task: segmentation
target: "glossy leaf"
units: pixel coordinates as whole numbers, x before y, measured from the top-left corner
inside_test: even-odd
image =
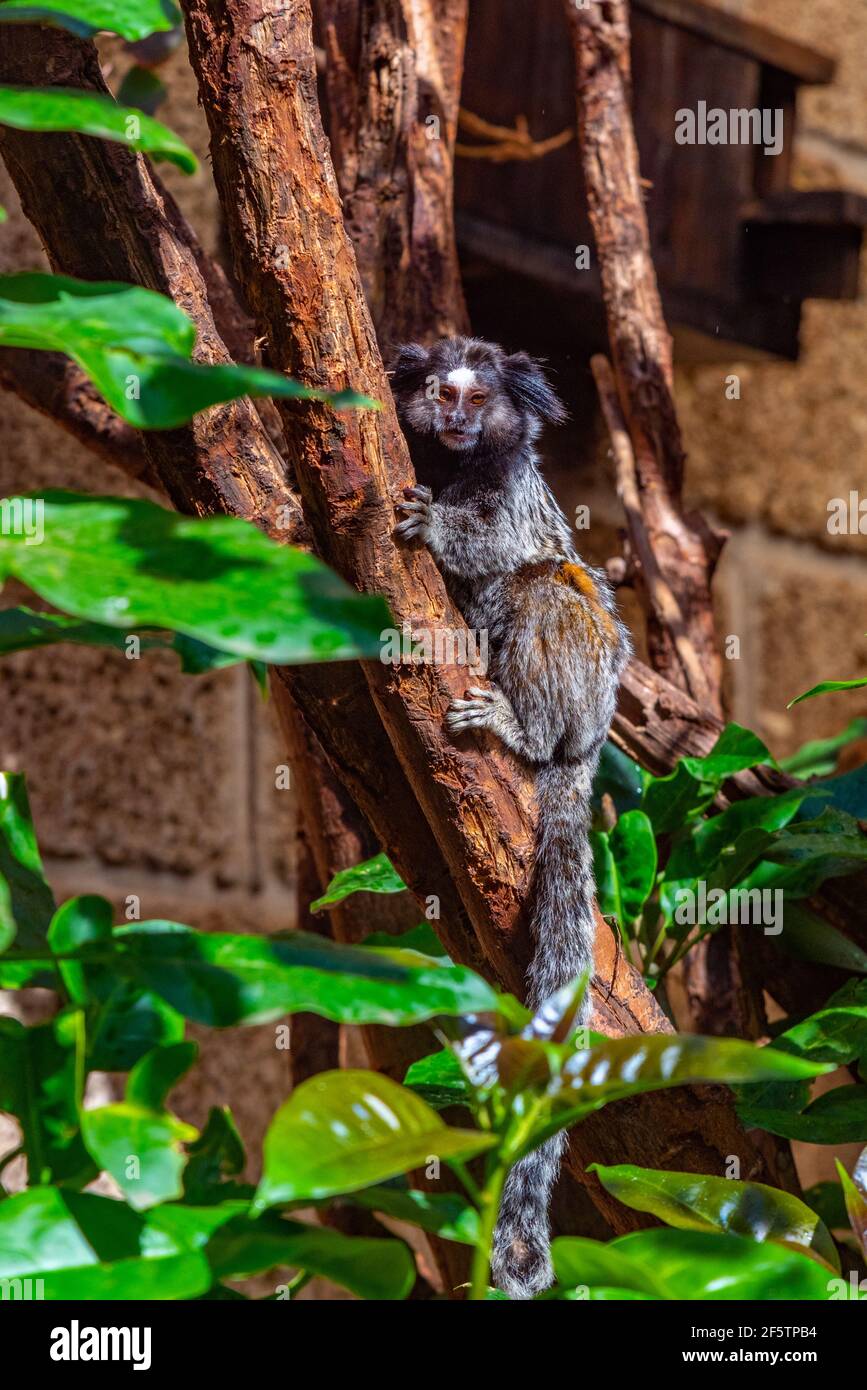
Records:
[[[92,1004],[89,1014],[87,1034],[88,1046],[88,1064],[91,1069],[106,1071],[128,1071],[148,1052],[156,1047],[182,1041],[186,1025],[181,1014],[155,993],[137,988],[133,982],[126,980],[116,981],[110,967],[87,967],[87,979],[90,995],[98,994],[100,1002]]]
[[[254,1221],[238,1215],[216,1231],[207,1248],[207,1257],[216,1278],[247,1278],[279,1266],[286,1266],[330,1279],[364,1299],[401,1300],[407,1297],[415,1281],[416,1271],[412,1256],[406,1245],[398,1239],[351,1237],[332,1230],[266,1216]]]
[[[593,837],[597,892],[600,909],[605,915],[614,915],[622,928],[638,916],[655,883],[657,864],[657,850],[653,827],[646,813],[637,809],[622,814],[611,832],[594,832]]]
[[[867,1138],[867,1085],[838,1087],[821,1095],[804,1109],[777,1108],[744,1100],[737,1107],[742,1123],[748,1127],[759,1127],[785,1138],[816,1144],[864,1143]]]
[[[696,780],[682,761],[673,773],[661,778],[652,778],[647,782],[642,799],[641,808],[648,816],[656,834],[671,833],[679,829],[691,818],[708,808],[716,794],[716,782]]]
[[[806,780],[813,777],[828,776],[833,773],[837,765],[839,753],[850,744],[867,736],[867,718],[855,718],[841,732],[828,738],[810,741],[786,758],[779,760],[780,768],[791,776]]]
[[[180,1146],[197,1138],[197,1130],[171,1114],[128,1101],[124,1101],[84,1112],[82,1116],[82,1135],[88,1151],[100,1169],[110,1174],[120,1186],[130,1207],[137,1211],[180,1197],[183,1192],[182,1178],[186,1157]]]
[[[270,540],[250,523],[231,517],[187,518],[145,501],[50,491],[34,501],[42,507],[44,538],[40,544],[28,544],[26,535],[0,534],[0,577],[13,575],[47,600],[79,618],[105,623],[128,633],[143,625],[169,628],[241,656],[280,663],[343,659],[377,655],[389,611],[381,598],[356,593],[312,556]]]
[[[62,1029],[56,1020],[26,1028],[16,1019],[0,1016],[0,1110],[15,1116],[20,1121],[31,1186],[52,1181],[82,1186],[96,1176],[96,1170],[81,1141],[76,1090],[76,1062],[74,1049],[63,1040]]]
[[[140,1059],[128,1076],[125,1098],[131,1103],[157,1110],[163,1106],[169,1093],[195,1062],[198,1054],[197,1043],[183,1041],[170,1045],[156,1048]]]
[[[860,678],[843,681],[825,681],[813,687],[789,702],[786,708],[790,708],[806,700],[825,693],[831,693],[867,687],[867,678]]]
[[[635,809],[640,805],[645,783],[649,780],[649,775],[636,763],[608,740],[603,746],[593,788],[594,805],[599,805],[605,794],[611,797],[619,814]]]
[[[245,1189],[243,1185],[235,1181],[243,1171],[246,1160],[243,1142],[228,1107],[212,1107],[205,1126],[198,1139],[188,1145],[188,1160],[184,1174],[184,1200],[191,1203],[219,1201],[232,1194],[241,1195]]]
[[[48,929],[48,942],[52,951],[59,955],[71,953],[86,945],[110,941],[113,917],[111,905],[104,899],[91,895],[69,899],[55,914]],[[78,960],[59,964],[59,972],[71,999],[82,1004],[87,1002],[89,995],[84,966]]]
[[[0,86],[0,124],[23,130],[41,132],[69,131],[126,144],[130,149],[149,154],[153,159],[171,162],[188,175],[195,172],[199,164],[191,149],[169,129],[140,110],[121,106],[110,96],[78,89]]]
[[[374,1072],[349,1070],[323,1073],[301,1084],[276,1114],[265,1137],[263,1175],[255,1201],[258,1208],[305,1199],[316,1200],[369,1187],[437,1159],[445,1163],[452,1159],[466,1160],[497,1142],[493,1134],[449,1128],[415,1093]]]
[[[852,973],[867,974],[867,953],[850,938],[798,901],[794,900],[785,904],[784,930],[775,940],[780,948],[796,959],[827,965]]]
[[[476,1244],[480,1233],[479,1213],[457,1193],[433,1193],[396,1186],[371,1187],[349,1195],[346,1200],[352,1204],[416,1226],[442,1238],[470,1245]]]
[[[349,390],[330,393],[308,388],[282,374],[259,367],[229,364],[202,365],[191,360],[197,330],[190,319],[167,297],[144,288],[111,282],[86,282],[62,276],[27,272],[0,277],[0,344],[66,353],[78,363],[114,410],[135,427],[143,429],[173,429],[208,407],[247,395],[324,400],[337,409],[375,405],[369,399]]]
[[[846,1210],[853,1231],[858,1241],[863,1256],[867,1259],[867,1148],[862,1153],[851,1177],[840,1162],[836,1159],[836,1165],[842,1188]]]
[[[772,833],[781,829],[790,823],[809,794],[808,789],[796,789],[777,796],[757,797],[735,802],[722,813],[696,823],[689,835],[680,840],[673,849],[665,871],[666,878],[673,880],[706,876],[717,867],[722,856],[732,855],[738,842],[746,832],[757,830]]]
[[[784,1247],[768,1242],[760,1243],[732,1234],[715,1235],[674,1229],[655,1229],[635,1232],[604,1245],[580,1238],[559,1238],[552,1243],[552,1257],[558,1283],[567,1287],[596,1284],[621,1287],[673,1301],[735,1300],[754,1301],[829,1299],[829,1271],[817,1262]]]
[[[774,1047],[811,1060],[845,1066],[867,1053],[867,980],[850,980],[836,992],[822,1008],[785,1031],[775,1040]]]
[[[19,948],[43,948],[55,906],[52,892],[47,884],[35,836],[24,777],[17,773],[0,773],[0,952],[5,951],[16,937]],[[2,977],[4,984],[14,984],[11,973]],[[0,972],[5,968],[0,958]]]
[[[225,652],[181,634],[172,636],[147,629],[140,633],[130,634],[105,624],[84,621],[58,613],[37,613],[26,606],[0,611],[0,656],[60,644],[108,647],[128,654],[130,635],[138,637],[140,651],[167,650],[176,652],[185,673],[198,674],[238,663],[242,658],[233,653]]]
[[[682,760],[682,764],[698,781],[712,781],[719,783],[738,772],[773,760],[765,744],[751,731],[731,722],[723,731],[710,753],[702,758],[687,757]]]
[[[607,1039],[589,1048],[564,1055],[561,1071],[551,1079],[547,1092],[547,1113],[543,1115],[529,1142],[520,1151],[527,1152],[555,1132],[605,1104],[618,1099],[683,1084],[706,1082],[733,1083],[794,1080],[810,1077],[830,1069],[767,1047],[762,1048],[739,1040],[709,1038],[697,1036],[656,1034]]]
[[[205,1292],[213,1281],[210,1266],[191,1234],[182,1239],[177,1233],[177,1218],[154,1211],[142,1217],[122,1203],[102,1197],[40,1186],[0,1201],[0,1279],[41,1279],[39,1295],[48,1300],[169,1300],[189,1298]],[[202,1229],[197,1244],[203,1247],[215,1218],[210,1213],[185,1212],[188,1233],[194,1224]],[[217,1213],[217,1223],[228,1218]]]
[[[411,1064],[404,1079],[404,1084],[418,1095],[435,1110],[441,1110],[453,1105],[473,1105],[474,1092],[458,1059],[450,1048],[445,1048]]]
[[[119,929],[115,934],[114,968],[143,988],[159,994],[188,1019],[218,1027],[271,1021],[292,1012],[312,1012],[342,1023],[376,1023],[397,1026],[416,1023],[439,1014],[459,1014],[497,1007],[497,997],[486,982],[467,968],[409,952],[340,945],[318,935],[297,932],[271,937],[198,932],[174,923],[152,922]]]
[[[411,950],[423,955],[449,959],[446,951],[429,922],[424,921],[407,931],[397,934],[379,932],[367,934],[360,944],[366,947],[375,946],[391,949]]]
[[[791,1194],[767,1185],[705,1175],[644,1169],[633,1165],[605,1166],[593,1163],[588,1171],[595,1172],[603,1187],[625,1205],[634,1210],[645,1212],[678,1229],[720,1232],[745,1236],[759,1242],[769,1240],[811,1253],[839,1272],[839,1258],[831,1234],[815,1212]]]
[[[406,890],[406,885],[383,852],[364,862],[338,872],[332,879],[323,895],[312,903],[310,908],[311,912],[319,912],[342,901],[353,893],[361,891],[392,894]]]
[[[82,38],[89,38],[101,31],[110,31],[130,41],[138,41],[155,32],[166,32],[181,23],[181,15],[172,0],[4,0],[0,7],[0,21],[49,23],[65,28]]]

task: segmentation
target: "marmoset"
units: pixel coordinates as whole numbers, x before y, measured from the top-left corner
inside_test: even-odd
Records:
[[[470,628],[488,631],[491,689],[471,687],[450,706],[445,719],[451,733],[486,730],[532,766],[539,815],[531,895],[534,953],[528,979],[528,1001],[535,1009],[564,985],[586,972],[588,983],[578,1023],[589,1020],[595,932],[593,865],[589,838],[592,782],[614,712],[620,674],[630,654],[629,634],[619,619],[607,576],[579,560],[567,521],[541,474],[535,445],[544,423],[561,424],[567,414],[537,360],[476,339],[461,337],[442,340],[429,349],[413,344],[400,348],[393,363],[392,388],[419,482],[399,508],[406,516],[395,529],[399,540],[421,539],[429,548]],[[507,1179],[494,1242],[492,1267],[496,1285],[513,1297],[527,1298],[551,1284],[548,1207],[565,1140],[561,1133],[519,1162]]]

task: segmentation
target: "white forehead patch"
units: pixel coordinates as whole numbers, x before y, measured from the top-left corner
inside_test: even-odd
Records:
[[[470,388],[476,384],[476,376],[474,371],[469,368],[464,367],[451,370],[448,374],[447,381],[461,389],[466,389]]]

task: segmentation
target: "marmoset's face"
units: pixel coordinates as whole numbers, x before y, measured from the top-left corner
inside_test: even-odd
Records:
[[[408,421],[419,433],[434,434],[445,448],[459,454],[469,454],[481,445],[489,447],[514,436],[520,425],[518,411],[505,390],[495,364],[488,362],[450,361],[447,355],[440,361],[435,349],[430,355],[424,379],[403,403],[403,413]]]
[[[566,414],[538,363],[522,352],[508,356],[499,346],[476,339],[460,337],[442,340],[430,348],[411,343],[398,350],[392,371],[392,384],[402,422],[420,435],[434,436],[449,451],[468,459],[479,450],[484,454],[512,448],[523,438],[534,438],[544,420],[559,424]]]

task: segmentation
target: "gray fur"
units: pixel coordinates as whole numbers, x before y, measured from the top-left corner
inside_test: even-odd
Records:
[[[565,517],[542,477],[534,445],[545,419],[557,423],[566,415],[539,365],[523,353],[507,356],[501,348],[471,338],[445,339],[429,350],[413,345],[400,349],[393,371],[394,393],[419,480],[400,508],[407,515],[395,531],[402,540],[420,539],[428,546],[469,626],[488,630],[493,689],[473,687],[451,705],[445,719],[451,732],[488,731],[534,767],[539,818],[532,889],[534,956],[528,979],[528,1001],[534,1008],[585,970],[592,975],[595,928],[592,857],[589,839],[591,789],[601,749],[613,717],[620,674],[630,654],[629,636],[619,619],[606,575],[581,563]],[[559,1134],[514,1166],[506,1184],[495,1239],[493,1273],[497,1285],[515,1298],[528,1298],[551,1283],[548,1207],[566,1139]],[[590,1018],[589,990],[576,1024]]]

